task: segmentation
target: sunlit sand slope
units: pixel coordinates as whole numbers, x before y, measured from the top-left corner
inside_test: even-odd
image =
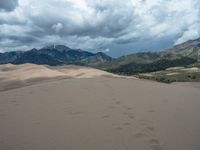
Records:
[[[52,81],[69,78],[91,78],[104,76],[108,76],[119,77],[119,76],[111,74],[107,72],[91,68],[70,65],[70,66],[55,67],[51,67],[40,65],[29,64],[17,65],[8,64],[4,65],[0,65],[0,91],[8,90],[11,89],[21,87],[38,83],[42,83],[46,81]]]
[[[199,133],[200,121],[199,113],[200,107],[200,93],[198,88],[193,88],[174,85],[169,85],[146,81],[130,79],[107,77],[97,77],[99,78],[81,79],[69,79],[57,80],[11,90],[0,92],[0,149],[5,150],[66,150],[160,150],[200,150],[200,131]]]

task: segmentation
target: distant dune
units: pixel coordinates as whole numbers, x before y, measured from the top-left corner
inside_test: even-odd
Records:
[[[65,65],[65,66],[49,67],[51,69],[56,70],[62,73],[71,78],[92,78],[105,76],[120,77],[120,76],[115,75],[104,71],[92,68],[81,66],[69,65]]]
[[[26,86],[47,81],[52,81],[69,78],[92,78],[97,77],[108,76],[119,77],[119,76],[103,71],[87,67],[76,66],[72,65],[66,66],[52,67],[41,65],[29,64],[17,65],[7,64],[5,65],[0,65],[0,91]]]
[[[8,64],[4,65],[0,65],[1,77],[2,80],[27,80],[37,78],[44,78],[42,77],[50,78],[62,76],[65,76],[65,74],[57,71],[52,70],[44,66],[40,65],[29,64],[17,65]]]

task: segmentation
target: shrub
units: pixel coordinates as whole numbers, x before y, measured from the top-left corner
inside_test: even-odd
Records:
[[[196,79],[196,76],[192,76],[192,79]]]

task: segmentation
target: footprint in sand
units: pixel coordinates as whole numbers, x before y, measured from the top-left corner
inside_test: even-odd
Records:
[[[105,115],[101,118],[105,119],[111,117],[109,115]]]
[[[119,105],[122,103],[119,101],[118,101],[114,104]]]
[[[161,150],[163,149],[161,145],[159,140],[156,138],[155,139],[156,135],[155,131],[156,129],[154,127],[149,125],[151,123],[147,120],[140,120],[140,122],[147,132],[146,133],[148,134],[140,133],[136,134],[136,138],[142,138],[146,141],[143,141],[148,144],[152,150]]]
[[[134,113],[126,112],[121,113],[126,116],[128,116],[128,118],[132,119],[136,118],[135,117]]]
[[[140,120],[141,125],[147,129],[147,130],[152,132],[153,134],[155,132],[155,128],[154,127],[149,125],[151,123],[149,121],[145,120]]]
[[[127,116],[131,119],[134,119],[136,117],[132,115]]]
[[[119,130],[123,130],[123,128],[121,127],[117,127],[114,129]]]
[[[64,113],[68,115],[79,115],[83,113],[79,111],[73,111],[67,110],[65,109]]]
[[[134,115],[134,113],[130,112],[124,112],[121,114],[126,115]]]
[[[159,140],[155,138],[150,138],[152,139],[149,139],[145,142],[151,145],[159,145],[160,143],[160,141]]]
[[[130,107],[124,106],[125,109],[129,111],[133,109],[134,108]]]
[[[151,149],[154,150],[162,150],[162,146],[160,145],[160,141],[158,139],[154,138],[149,139],[149,135],[144,133],[139,133],[135,134],[136,139],[140,139],[144,140],[144,143],[148,144]]]
[[[154,110],[149,110],[146,112],[153,113],[156,111]]]
[[[155,128],[151,126],[148,126],[146,127],[149,131],[154,132],[155,132]]]
[[[76,112],[75,110],[74,112],[70,112],[67,114],[72,115],[79,115],[83,113],[78,111]]]
[[[121,125],[125,126],[129,126],[131,124],[128,122],[126,122]]]

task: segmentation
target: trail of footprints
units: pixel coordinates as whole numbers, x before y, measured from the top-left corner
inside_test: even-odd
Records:
[[[135,134],[135,138],[141,140],[142,140],[147,144],[149,145],[150,149],[155,150],[163,150],[161,142],[160,142],[156,136],[156,129],[153,125],[152,127],[152,123],[150,121],[146,120],[139,120],[140,126],[141,124],[142,131]],[[153,113],[156,111],[152,110],[148,110],[147,113]]]
[[[132,111],[132,107],[123,106],[125,107],[122,106],[122,105],[121,101],[120,101],[115,98],[113,98],[111,99],[113,104],[107,107],[109,109],[113,110],[115,109],[123,107],[122,108],[126,111],[122,112],[122,115],[127,117],[127,118],[132,120],[133,119],[135,118],[134,113]],[[130,126],[131,124],[132,123],[128,121],[126,122],[121,123],[121,126],[118,126],[114,128],[117,130],[123,130],[123,127]],[[110,116],[108,114],[104,114],[106,115],[102,116],[103,119],[108,119]]]
[[[134,137],[137,139],[135,140],[141,140],[146,144],[148,145],[151,150],[163,150],[161,142],[160,142],[156,136],[156,129],[152,126],[150,121],[146,120],[137,120],[142,128],[141,131],[136,133]],[[136,116],[134,115],[133,108],[128,106],[122,106],[122,103],[118,100],[116,98],[112,98],[113,103],[114,101],[115,106],[109,106],[108,109],[114,109],[118,107],[118,106],[123,107],[123,108],[125,111],[121,114],[133,120],[136,119]],[[123,123],[119,126],[115,127],[115,129],[120,131],[124,129],[124,127],[130,126],[131,124],[131,120],[128,121]],[[102,118],[106,119],[110,117],[110,116],[106,114]],[[152,110],[148,110],[147,113],[153,113],[156,111]]]
[[[156,136],[156,130],[153,126],[149,125],[151,124],[149,121],[145,120],[139,120],[140,123],[143,131],[141,132],[139,132],[135,134],[135,138],[139,140],[143,140],[144,142],[145,143],[149,145],[150,149],[155,150],[163,150],[161,143]]]

